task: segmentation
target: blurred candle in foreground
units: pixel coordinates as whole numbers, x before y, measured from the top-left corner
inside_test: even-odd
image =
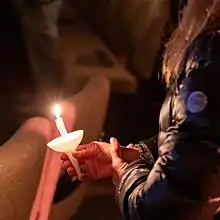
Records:
[[[67,135],[67,131],[63,120],[61,116],[61,114],[62,110],[60,105],[59,104],[55,104],[53,108],[53,112],[56,118],[55,122],[56,124],[56,126],[61,136],[63,136]]]

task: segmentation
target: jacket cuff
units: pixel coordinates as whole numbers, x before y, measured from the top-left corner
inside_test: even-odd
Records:
[[[154,158],[149,149],[147,145],[142,142],[139,142],[141,143],[135,145],[135,148],[138,149],[139,153],[140,151],[140,158],[144,160],[146,161],[144,162],[147,162],[151,167],[151,169],[154,163]]]
[[[140,159],[129,164],[119,175],[118,179],[116,183],[116,202],[121,212],[124,216],[126,216],[128,212],[128,200],[129,196],[137,186],[146,181],[146,179],[150,171],[150,170],[147,165],[145,160]]]
[[[138,143],[144,145],[144,147],[148,147],[147,148],[150,152],[154,159],[154,161],[156,161],[158,157],[158,136],[155,136],[146,140],[140,141],[142,142]]]

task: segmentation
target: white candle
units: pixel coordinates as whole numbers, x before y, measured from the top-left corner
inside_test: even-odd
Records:
[[[53,111],[56,118],[55,122],[56,124],[56,126],[61,136],[62,137],[67,138],[68,133],[66,128],[62,117],[61,116],[61,110],[62,112],[60,105],[56,104]],[[63,152],[67,154],[78,175],[79,176],[81,172],[80,169],[79,164],[77,159],[72,156],[72,152],[71,151],[69,152]]]
[[[61,109],[60,105],[56,104],[54,107],[54,114],[56,118],[55,122],[56,124],[56,126],[61,136],[65,136],[67,133],[67,131],[63,120],[61,116]]]

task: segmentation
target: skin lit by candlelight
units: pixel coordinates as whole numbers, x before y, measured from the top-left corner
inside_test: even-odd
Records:
[[[59,118],[61,115],[62,110],[60,105],[59,104],[55,104],[53,108],[53,112],[56,118]]]

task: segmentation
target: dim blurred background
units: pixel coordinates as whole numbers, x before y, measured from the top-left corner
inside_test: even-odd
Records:
[[[77,93],[88,78],[96,74],[102,74],[108,78],[111,83],[111,91],[105,123],[100,138],[107,142],[111,136],[117,137],[122,145],[139,142],[156,134],[158,127],[158,116],[166,90],[161,73],[161,63],[166,43],[178,23],[181,9],[186,2],[181,0],[62,0],[57,25],[59,32],[58,38],[59,46],[59,54],[62,58],[63,63],[64,88],[71,94]],[[26,119],[39,113],[30,110],[36,107],[44,109],[43,104],[39,106],[35,101],[35,95],[39,92],[36,86],[36,75],[30,62],[30,58],[22,22],[21,15],[14,6],[14,2],[2,0],[0,8],[0,70],[1,74],[0,89],[0,125],[0,140],[1,144],[8,140]],[[67,206],[79,207],[74,213],[71,219],[89,220],[94,219],[99,220],[122,219],[114,204],[113,189],[101,181],[101,183],[91,183],[90,187],[93,191],[87,192],[88,188],[82,188],[76,197],[83,197],[85,193],[89,194],[81,205],[71,204]],[[63,200],[75,190],[77,184],[63,180],[59,182],[55,200],[58,203]],[[52,215],[51,220],[67,220],[60,217],[63,213],[55,211]],[[31,0],[27,1],[17,0],[18,3],[22,2],[33,8],[37,0]],[[45,7],[56,0],[39,0]],[[43,71],[37,78],[45,77]],[[103,210],[101,215],[98,211]],[[52,81],[54,76],[50,76]],[[34,13],[31,17],[34,19]],[[86,98],[83,102],[87,102]]]
[[[179,17],[178,10],[181,7],[182,1],[172,0],[158,0],[144,1],[128,0],[124,1],[104,0],[66,0],[62,2],[59,19],[60,35],[59,37],[65,39],[63,44],[64,50],[70,50],[65,53],[65,61],[74,56],[75,50],[77,55],[79,49],[71,45],[71,40],[78,39],[76,35],[80,35],[82,23],[93,31],[84,30],[83,37],[77,44],[88,44],[88,48],[93,43],[94,52],[93,56],[88,62],[94,62],[95,57],[100,60],[95,65],[106,65],[109,61],[111,69],[111,60],[106,52],[99,48],[99,43],[89,40],[94,36],[100,39],[105,45],[114,55],[117,61],[127,69],[126,73],[114,70],[111,77],[115,89],[112,93],[107,117],[104,130],[106,140],[111,136],[117,136],[122,144],[133,142],[149,137],[157,132],[157,120],[159,111],[164,95],[165,88],[161,76],[161,61],[164,49],[164,45],[177,23]],[[0,9],[1,11],[0,28],[0,42],[1,46],[0,61],[1,81],[0,85],[1,93],[1,113],[0,122],[8,127],[1,128],[0,139],[2,143],[9,138],[25,118],[27,103],[30,103],[34,93],[34,77],[29,63],[20,21],[19,15],[13,5],[12,1],[2,1]],[[72,68],[71,60],[66,66],[67,72],[71,72],[72,75],[76,74]],[[84,52],[87,53],[86,48],[83,48]],[[75,31],[69,31],[72,27]],[[102,73],[105,74],[104,68]]]

